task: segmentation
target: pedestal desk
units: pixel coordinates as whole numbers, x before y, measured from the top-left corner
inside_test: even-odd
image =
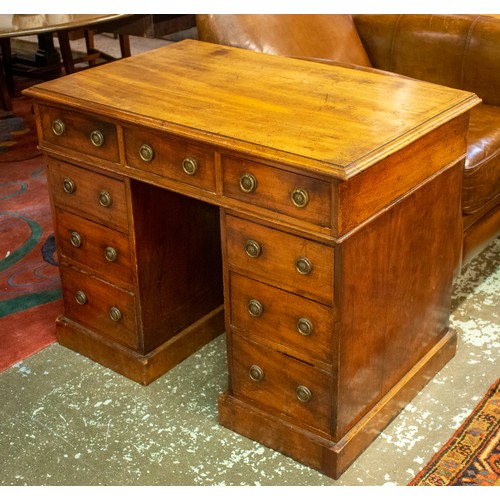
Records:
[[[46,157],[65,308],[57,322],[58,342],[140,383],[146,385],[225,330],[227,338],[228,389],[219,399],[219,423],[333,477],[338,477],[416,393],[455,353],[456,335],[448,326],[452,280],[459,267],[461,242],[460,192],[469,110],[480,101],[474,94],[412,80],[268,55],[194,41],[183,42],[32,87],[26,92],[34,99],[40,145]]]

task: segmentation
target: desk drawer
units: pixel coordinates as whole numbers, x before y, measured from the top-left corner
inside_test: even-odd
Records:
[[[234,393],[250,399],[260,405],[264,405],[325,432],[329,432],[329,423],[332,403],[331,387],[334,387],[331,374],[276,351],[262,346],[233,334],[231,338],[232,359],[232,388]]]
[[[48,168],[48,175],[54,204],[85,214],[107,226],[114,227],[124,232],[128,232],[126,192],[124,182],[77,167],[61,161],[49,159]]]
[[[133,276],[128,236],[55,207],[56,225],[56,234],[58,250],[62,256],[75,262],[86,266],[98,275],[107,280],[129,289],[133,286]]]
[[[56,146],[66,148],[116,163],[119,163],[119,155],[116,126],[112,123],[95,118],[97,117],[40,105],[40,111],[43,140]]]
[[[324,227],[331,227],[331,213],[332,207],[331,196],[331,184],[325,181],[293,173],[258,163],[225,155],[222,159],[223,177],[223,187],[224,195],[255,205],[297,218]]]
[[[226,232],[227,257],[229,265],[239,270],[244,274],[252,275],[266,282],[300,295],[317,300],[325,304],[333,305],[334,261],[334,248],[309,240],[232,216],[225,216]]]
[[[133,294],[65,264],[61,262],[60,269],[66,315],[70,318],[109,337],[133,348],[138,348],[136,329],[135,298]]]
[[[230,276],[230,283],[231,325],[245,335],[252,337],[256,340],[263,339],[293,350],[302,355],[328,363],[332,362],[331,346],[334,327],[333,309],[329,307],[232,272]]]
[[[141,128],[132,128],[124,127],[124,133],[126,160],[127,165],[214,192],[215,184],[214,151],[200,144],[174,139],[167,135],[148,131]]]

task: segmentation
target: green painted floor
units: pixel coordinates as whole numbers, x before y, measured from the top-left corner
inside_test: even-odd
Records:
[[[226,388],[227,378],[224,334],[147,387],[141,386],[57,344],[47,348],[0,374],[0,485],[356,485],[405,485],[450,437],[500,374],[500,238],[468,266],[455,284],[452,324],[459,333],[458,353],[447,365],[401,413],[337,482],[284,456],[218,425],[217,420],[217,397]]]

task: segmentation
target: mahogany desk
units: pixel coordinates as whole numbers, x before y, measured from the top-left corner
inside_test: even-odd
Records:
[[[194,41],[186,41],[33,87],[26,92],[35,100],[40,146],[46,157],[66,313],[57,320],[59,342],[140,383],[147,384],[216,336],[226,331],[229,375],[228,389],[218,402],[221,424],[337,478],[430,378],[455,354],[456,334],[448,325],[453,274],[459,269],[461,241],[460,192],[469,110],[480,101],[475,95],[427,83],[262,54]]]

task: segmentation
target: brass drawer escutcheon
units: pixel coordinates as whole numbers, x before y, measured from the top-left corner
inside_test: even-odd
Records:
[[[61,119],[57,118],[53,121],[52,126],[52,130],[55,136],[61,136],[64,134],[66,127],[64,123]]]
[[[307,191],[301,188],[295,188],[291,194],[291,199],[293,204],[298,208],[302,208],[306,207],[309,201],[309,196]]]
[[[307,275],[311,273],[312,269],[312,264],[309,259],[305,257],[301,257],[296,260],[295,265],[296,269],[299,273],[303,275]]]
[[[248,302],[247,309],[249,314],[254,317],[259,317],[263,314],[264,310],[264,309],[262,305],[258,300],[252,299]]]
[[[119,322],[122,318],[122,314],[119,308],[112,306],[109,310],[109,316],[111,320],[115,322]]]
[[[102,191],[99,193],[98,200],[100,205],[106,208],[109,208],[112,204],[112,198],[108,191]]]
[[[75,299],[78,304],[83,305],[87,303],[87,297],[85,293],[83,291],[79,290],[75,293]]]
[[[192,158],[187,157],[182,160],[182,169],[186,174],[191,176],[196,174],[198,170],[198,164],[196,160]]]
[[[251,193],[255,191],[257,187],[257,180],[255,176],[253,174],[249,173],[245,173],[240,177],[239,184],[241,190],[246,193]]]
[[[252,365],[249,370],[249,375],[252,380],[256,382],[258,382],[262,381],[264,377],[264,373],[262,369],[262,368],[257,365]]]
[[[90,137],[91,143],[96,147],[100,147],[104,146],[105,138],[102,132],[98,130],[95,130],[91,132]]]
[[[261,247],[259,243],[254,240],[248,240],[245,245],[245,251],[248,256],[252,258],[257,258],[261,253]]]
[[[308,403],[312,398],[312,392],[305,386],[300,385],[296,389],[296,395],[298,400],[303,403]]]
[[[64,192],[68,194],[73,194],[76,190],[76,183],[70,178],[65,178],[62,183],[63,189]]]
[[[75,247],[80,247],[82,244],[83,240],[80,234],[76,231],[72,231],[70,234],[70,240],[71,244]]]
[[[116,261],[118,257],[118,253],[116,249],[112,247],[106,247],[104,253],[106,260],[110,262],[114,262]]]
[[[314,328],[312,323],[309,319],[305,318],[300,318],[297,322],[297,330],[300,334],[304,336],[308,336],[312,334]]]
[[[145,162],[149,162],[153,160],[154,156],[155,156],[153,147],[148,144],[142,144],[139,150],[139,155],[141,159]]]

